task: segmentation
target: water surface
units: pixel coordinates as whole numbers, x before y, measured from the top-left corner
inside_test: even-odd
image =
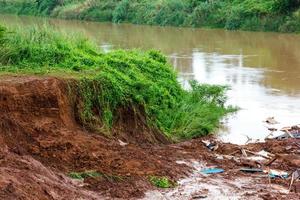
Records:
[[[246,139],[245,135],[255,138],[263,139],[269,132],[262,121],[268,117],[273,116],[281,123],[276,126],[281,127],[289,125],[300,124],[300,35],[294,34],[265,33],[251,32],[235,32],[220,30],[209,30],[186,28],[164,27],[157,27],[123,24],[119,25],[108,23],[87,22],[70,20],[46,19],[34,17],[21,17],[6,15],[0,15],[0,23],[10,26],[50,26],[63,31],[82,34],[92,39],[106,51],[118,48],[130,49],[134,48],[145,49],[155,48],[160,50],[168,56],[170,61],[179,73],[179,79],[184,86],[188,86],[188,81],[194,79],[202,83],[221,84],[229,85],[232,89],[228,92],[230,104],[239,106],[241,110],[234,115],[225,120],[224,127],[218,130],[224,140],[236,143],[244,143]]]

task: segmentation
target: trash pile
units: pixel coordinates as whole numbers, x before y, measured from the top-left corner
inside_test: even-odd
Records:
[[[217,167],[208,168],[201,170],[201,173],[206,174],[210,174],[223,173],[229,170],[231,174],[240,172],[250,177],[260,178],[266,181],[266,183],[283,185],[290,192],[300,193],[300,125],[293,125],[295,126],[285,127],[279,130],[285,133],[275,137],[271,137],[275,131],[279,129],[272,127],[267,127],[270,133],[264,142],[249,143],[249,141],[253,141],[250,137],[245,145],[241,145],[241,146],[228,143],[223,143],[216,140],[202,140],[202,143],[214,154],[217,159],[223,160],[224,161],[219,163],[223,165],[225,169]],[[272,117],[266,119],[264,122],[270,125],[279,123]],[[224,162],[225,160],[231,162],[230,167],[226,166],[228,162]]]
[[[278,131],[278,128],[272,127],[269,126],[272,125],[279,124],[279,122],[274,119],[276,118],[272,117],[270,117],[263,121],[269,125],[265,127],[270,131],[270,134],[264,139],[277,139],[282,140],[280,139],[295,138],[300,138],[300,124],[292,126],[286,127],[281,128],[280,131],[283,132],[285,133],[275,137],[274,138],[274,133]],[[272,135],[273,137],[271,137]]]

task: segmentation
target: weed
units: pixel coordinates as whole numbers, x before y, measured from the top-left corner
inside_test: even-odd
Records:
[[[94,171],[87,171],[83,172],[72,172],[68,174],[68,176],[74,179],[84,180],[85,179],[90,177],[93,178],[101,177],[108,181],[113,182],[123,181],[125,179],[121,176],[115,175],[111,175]]]
[[[170,188],[175,187],[176,184],[167,177],[151,176],[149,178],[150,183],[155,186],[159,188]]]
[[[82,180],[89,177],[100,177],[104,175],[101,173],[100,173],[93,171],[87,171],[85,172],[72,172],[68,174],[68,176],[74,179],[77,179]]]

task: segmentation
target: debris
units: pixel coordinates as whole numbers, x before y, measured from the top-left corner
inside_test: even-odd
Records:
[[[285,134],[275,137],[274,139],[279,139],[279,140],[283,139],[292,138],[300,138],[300,125],[293,125],[295,126],[287,127],[283,127],[280,131],[284,132]]]
[[[278,156],[276,155],[268,161],[263,165],[268,166],[270,165],[278,159]]]
[[[207,195],[202,194],[204,195],[199,194],[198,195],[194,195],[193,194],[192,199],[200,199],[207,198]]]
[[[263,122],[265,122],[269,124],[277,124],[280,123],[276,121],[274,117],[269,117]]]
[[[249,157],[248,156],[246,152],[245,149],[241,148],[242,155],[245,157]]]
[[[292,138],[300,139],[300,133],[295,133],[297,134],[293,133],[287,132],[279,136],[273,138],[271,139],[281,140],[285,139]]]
[[[296,180],[300,178],[300,169],[298,169],[292,173],[291,180],[289,188],[289,191],[291,191],[293,185]]]
[[[241,149],[235,151],[228,155],[233,155],[239,152],[240,151],[244,157],[248,157],[248,154],[250,154],[261,157],[266,159],[270,159],[270,157],[268,157],[273,155],[265,151],[261,151],[257,153],[251,151],[243,148],[239,148]],[[256,158],[255,160],[257,160]]]
[[[252,138],[248,137],[250,136],[244,135],[247,137],[247,141],[244,143],[247,144],[251,141],[252,141]]]
[[[269,177],[274,178],[278,177],[281,178],[288,178],[288,173],[284,171],[277,170],[273,170],[272,169],[268,170],[263,171],[269,174]]]
[[[121,146],[125,146],[129,144],[122,141],[119,139],[118,141]]]
[[[203,199],[208,197],[208,190],[207,189],[203,189],[203,190],[197,192],[193,194],[192,193],[191,199]]]
[[[219,168],[206,168],[208,169],[204,169],[200,171],[201,173],[206,174],[213,174],[222,173],[225,171],[223,169]]]
[[[254,173],[259,172],[263,172],[263,170],[259,168],[242,168],[239,170],[243,172]]]
[[[264,126],[271,132],[264,138],[267,139],[271,136],[273,137],[274,136],[273,133],[277,131],[278,131],[278,129],[274,127],[270,127]]]
[[[293,134],[295,134],[300,133],[300,124],[298,125],[296,125],[288,127],[284,127],[280,130],[284,132],[288,131],[292,133]]]
[[[259,142],[259,139],[257,139],[255,140],[246,135],[245,136],[247,137],[247,141],[244,143],[247,144],[251,142],[255,142],[253,143]]]
[[[251,154],[254,155],[262,157],[266,159],[267,159],[271,158],[268,156],[271,155],[271,154],[265,151],[261,151],[257,153],[247,150],[245,150],[246,152]]]
[[[278,130],[277,128],[271,127],[267,127],[268,130],[272,132],[274,132]]]
[[[202,143],[204,143],[206,147],[212,151],[216,151],[217,150],[219,146],[218,147],[218,143],[215,142],[215,143],[205,140],[202,140]]]

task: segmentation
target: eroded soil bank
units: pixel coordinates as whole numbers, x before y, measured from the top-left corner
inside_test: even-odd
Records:
[[[121,110],[120,114],[113,127],[113,137],[105,137],[98,133],[86,130],[76,121],[76,104],[70,100],[67,81],[49,77],[38,78],[34,77],[1,77],[0,88],[0,199],[7,199],[137,199],[192,199],[205,194],[207,199],[299,199],[300,188],[297,182],[290,193],[287,192],[289,180],[279,179],[272,179],[270,184],[268,178],[260,174],[246,174],[237,170],[241,167],[254,166],[258,163],[247,162],[237,154],[233,157],[227,156],[242,147],[237,145],[218,143],[219,148],[215,151],[210,151],[202,142],[203,138],[176,144],[172,144],[156,130],[151,130],[144,122],[143,116],[135,116],[130,110]],[[300,142],[296,139],[280,141],[267,141],[266,143],[252,144],[244,147],[251,151],[257,152],[264,150],[274,154],[278,154],[279,158],[269,167],[291,172],[299,168]],[[150,184],[148,177],[153,175],[160,176],[166,176],[179,183],[175,188],[159,190]],[[97,177],[90,177],[83,180],[74,180],[67,176],[71,172],[84,172],[95,171],[104,175]],[[201,174],[199,170],[211,166],[222,167],[226,171],[221,174],[206,176]]]

